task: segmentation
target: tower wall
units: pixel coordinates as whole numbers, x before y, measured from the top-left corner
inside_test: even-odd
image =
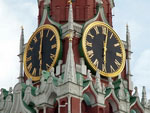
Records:
[[[84,24],[87,21],[91,19],[96,15],[96,11],[97,5],[96,0],[74,0],[73,5],[73,12],[74,22],[76,22],[80,24]],[[51,0],[51,3],[49,5],[50,9],[49,16],[55,21],[61,24],[63,24],[67,22],[68,20],[68,15],[69,7],[68,0],[61,0],[63,1],[57,0]],[[110,0],[103,0],[103,4],[105,15],[109,24],[112,25],[112,8],[110,2]],[[41,0],[39,3],[39,11],[38,22],[39,24],[42,18],[44,6],[44,0]],[[102,21],[101,17],[99,17],[98,20],[101,21]],[[45,21],[45,24],[50,23],[47,21]],[[100,1],[102,0],[97,0]]]

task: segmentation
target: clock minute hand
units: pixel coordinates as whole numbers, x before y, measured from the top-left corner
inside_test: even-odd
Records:
[[[104,64],[106,64],[106,58],[107,46],[108,34],[108,29],[106,29],[106,35],[104,43]]]

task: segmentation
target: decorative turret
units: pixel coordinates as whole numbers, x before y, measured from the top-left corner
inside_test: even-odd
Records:
[[[142,94],[142,95],[141,103],[144,107],[147,103],[146,90],[145,86],[144,85],[143,87]]]
[[[133,93],[133,96],[138,97],[139,97],[138,89],[136,85],[134,89],[135,89],[134,95]]]
[[[102,86],[101,81],[101,77],[98,71],[96,73],[96,79],[95,88],[97,92],[101,92],[102,94]]]
[[[20,71],[18,79],[19,79],[19,83],[22,83],[24,81],[23,74],[23,58],[24,44],[24,30],[22,25],[21,30],[20,43],[20,47],[19,52],[20,50],[19,56],[18,54],[20,61]]]

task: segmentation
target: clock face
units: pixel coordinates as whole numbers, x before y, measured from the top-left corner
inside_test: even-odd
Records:
[[[125,63],[125,52],[124,47],[119,37],[112,28],[108,25],[102,22],[97,21],[95,22],[94,22],[89,25],[88,25],[83,34],[82,41],[82,47],[84,54],[85,57],[90,66],[96,71],[99,71],[100,74],[107,77],[114,77],[120,74],[124,67]]]
[[[55,27],[51,25],[44,25],[40,27],[33,33],[33,34],[29,40],[29,41],[26,46],[24,54],[24,64],[25,74],[26,74],[28,78],[30,78],[34,81],[36,81],[40,79],[41,74],[42,70],[47,70],[47,71],[51,69],[55,64],[57,60],[59,54],[60,48],[60,39],[59,34]]]

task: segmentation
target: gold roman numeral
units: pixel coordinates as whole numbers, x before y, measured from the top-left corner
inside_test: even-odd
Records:
[[[47,38],[49,34],[49,30],[48,29],[46,36]]]
[[[115,70],[112,66],[111,64],[110,67],[111,72],[115,72]]]
[[[113,34],[113,32],[110,37],[110,40],[112,38]]]
[[[54,54],[50,54],[50,57],[53,61],[55,57],[55,55]]]
[[[27,67],[28,71],[31,71],[32,67],[32,63],[30,63]]]
[[[107,28],[106,27],[102,27],[102,34],[107,35]]]
[[[49,64],[46,64],[46,68],[47,70],[51,67],[50,66]]]
[[[90,32],[89,30],[88,34],[93,40],[94,37]]]
[[[56,43],[55,45],[54,43],[51,47],[51,49],[53,49],[57,47]]]
[[[114,44],[114,48],[115,47],[119,46],[119,43],[115,43],[117,44]]]
[[[102,64],[102,70],[103,72],[107,72],[106,68],[106,64]]]
[[[36,35],[33,39],[35,44],[36,42],[37,44],[37,40],[38,42]]]
[[[122,57],[122,54],[117,52],[116,51],[116,56],[121,57]]]
[[[36,68],[34,68],[32,74],[34,76],[36,76]]]
[[[33,49],[34,48],[29,46],[28,51],[32,51]]]
[[[40,32],[40,38],[43,38],[43,28]]]
[[[98,26],[94,27],[94,29],[96,33],[97,36],[99,33],[98,27],[96,27]]]
[[[54,35],[53,35],[50,39],[51,42],[54,38],[56,36]]]
[[[32,58],[32,56],[28,57],[26,60],[27,62],[31,60]]]
[[[88,42],[89,41],[86,41],[86,45],[90,47],[92,47],[92,43]]]
[[[99,64],[99,63],[98,59],[95,59],[94,63],[93,63],[97,68]]]
[[[114,61],[118,68],[119,68],[121,64],[115,59],[115,61]]]
[[[92,58],[94,54],[93,50],[88,51],[87,53],[90,59],[91,58]]]

